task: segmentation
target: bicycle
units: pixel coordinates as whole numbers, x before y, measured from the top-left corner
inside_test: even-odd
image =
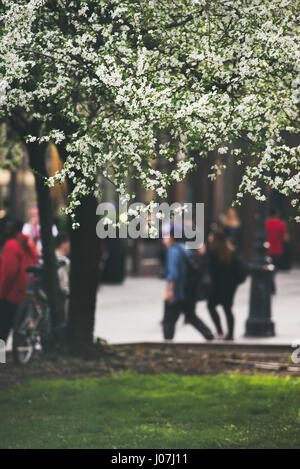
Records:
[[[16,315],[13,330],[13,340],[12,345],[13,357],[16,364],[21,365],[27,364],[31,359],[35,350],[45,348],[51,339],[51,327],[50,310],[47,295],[43,287],[43,265],[40,264],[26,268],[26,270],[29,274],[29,281],[26,293],[27,296],[19,306]],[[60,260],[58,267],[64,265]]]

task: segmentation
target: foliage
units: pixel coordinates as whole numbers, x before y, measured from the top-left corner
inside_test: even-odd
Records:
[[[83,196],[90,194],[100,195],[98,175],[102,175],[113,182],[125,199],[129,199],[128,179],[134,178],[155,195],[164,197],[169,186],[176,181],[181,181],[197,162],[190,155],[189,150],[197,148],[202,157],[212,150],[218,149],[221,159],[213,169],[212,177],[223,168],[222,156],[230,151],[238,165],[249,153],[251,161],[246,167],[238,196],[248,192],[263,200],[259,182],[262,177],[267,184],[286,195],[293,195],[293,205],[297,206],[300,187],[299,146],[291,148],[285,142],[286,133],[299,132],[299,18],[300,0],[176,0],[171,2],[167,0],[57,0],[3,0],[0,21],[0,74],[0,104],[4,116],[16,112],[23,112],[45,123],[42,135],[31,135],[27,139],[65,143],[68,156],[63,170],[47,181],[51,185],[69,176],[75,184],[67,211],[74,218],[74,211]],[[169,164],[159,164],[161,158]]]
[[[135,375],[125,373],[111,377],[74,380],[33,381],[29,385],[16,387],[1,395],[0,405],[1,413],[0,448],[6,448],[148,448],[184,448],[299,448],[299,412],[300,380],[287,377],[229,375],[182,377],[175,375]]]
[[[0,126],[0,167],[7,168],[12,170],[16,170],[21,163],[24,156],[24,149],[21,143],[17,138],[3,122]]]

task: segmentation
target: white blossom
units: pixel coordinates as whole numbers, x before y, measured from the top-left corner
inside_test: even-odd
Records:
[[[260,179],[287,196],[293,196],[293,205],[298,206],[300,188],[299,173],[299,146],[289,147],[285,140],[286,133],[299,133],[299,72],[300,68],[299,27],[295,20],[299,15],[300,0],[233,0],[208,2],[204,0],[175,0],[171,2],[156,0],[100,0],[96,2],[59,0],[59,6],[46,0],[3,0],[0,9],[0,117],[4,119],[16,112],[43,123],[42,134],[28,135],[27,141],[51,142],[64,145],[67,155],[63,169],[47,181],[50,186],[70,178],[74,186],[67,211],[76,227],[74,212],[81,198],[91,194],[99,194],[99,174],[111,181],[125,202],[133,198],[128,181],[137,180],[156,197],[165,197],[170,184],[184,179],[197,163],[197,158],[190,158],[190,149],[204,157],[215,149],[220,155],[209,176],[213,179],[225,169],[224,155],[230,153],[239,165],[250,156],[251,164],[246,165],[237,198],[248,192],[261,200]]]

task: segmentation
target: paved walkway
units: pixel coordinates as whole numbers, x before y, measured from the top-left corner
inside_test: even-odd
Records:
[[[95,336],[105,339],[110,343],[147,342],[158,342],[163,341],[161,326],[160,322],[162,318],[162,300],[165,286],[165,282],[156,278],[128,278],[123,285],[113,286],[105,285],[99,290],[95,331]],[[277,293],[272,302],[272,313],[275,324],[276,336],[272,338],[252,339],[244,338],[245,323],[248,316],[250,279],[241,286],[237,293],[233,310],[236,320],[235,335],[237,343],[278,344],[290,345],[296,339],[300,339],[300,269],[295,269],[286,273],[278,273],[276,277]],[[190,325],[184,325],[182,316],[177,324],[174,342],[183,342],[196,343],[205,341],[199,333]],[[197,312],[202,319],[213,329],[213,325],[206,309],[205,303],[198,303]],[[221,312],[222,320],[225,317]]]

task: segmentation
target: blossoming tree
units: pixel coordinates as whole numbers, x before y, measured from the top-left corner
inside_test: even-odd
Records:
[[[263,200],[259,181],[264,180],[270,187],[292,197],[294,205],[298,205],[300,187],[299,146],[289,147],[285,141],[285,134],[299,132],[299,0],[123,0],[2,0],[0,22],[0,109],[3,117],[19,111],[44,124],[38,134],[28,135],[28,142],[54,142],[64,148],[65,160],[63,170],[47,181],[50,186],[68,178],[72,185],[67,212],[73,221],[74,228],[79,227],[76,211],[86,197],[102,195],[98,180],[99,174],[112,181],[121,195],[127,199],[131,197],[127,183],[130,178],[138,180],[145,189],[151,190],[154,196],[165,197],[170,184],[183,179],[198,163],[188,150],[196,149],[202,158],[210,151],[218,149],[221,160],[230,147],[237,164],[241,164],[246,154],[251,161],[246,166],[238,197],[247,192]],[[169,171],[156,164],[159,159],[167,160]],[[222,169],[222,163],[212,169],[212,177]],[[179,148],[186,158],[177,158]]]

